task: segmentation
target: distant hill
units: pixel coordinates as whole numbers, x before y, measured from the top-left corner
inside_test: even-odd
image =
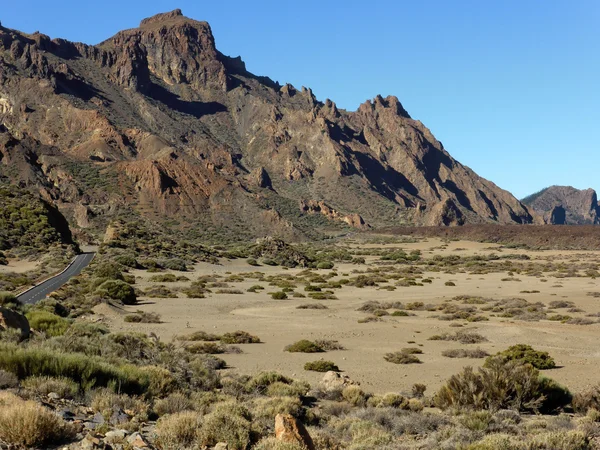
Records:
[[[544,223],[555,224],[600,224],[600,208],[595,190],[591,189],[579,190],[570,186],[550,186],[526,197],[521,200],[521,202],[543,217]]]
[[[273,235],[303,238],[318,229],[361,228],[408,224],[423,225],[460,225],[466,223],[532,223],[532,215],[516,198],[454,159],[423,123],[410,117],[396,96],[376,96],[352,112],[339,109],[332,100],[319,101],[308,88],[297,89],[248,72],[243,60],[219,53],[209,24],[184,17],[179,9],[143,20],[138,28],[123,31],[96,46],[53,39],[41,33],[27,34],[0,26],[0,173],[56,202],[67,217],[80,228],[101,229],[116,214],[131,210],[131,214],[201,231],[226,227],[238,237]]]

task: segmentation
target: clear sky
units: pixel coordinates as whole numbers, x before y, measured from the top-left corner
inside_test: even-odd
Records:
[[[51,36],[93,44],[108,38],[121,29],[136,27],[142,18],[180,7],[186,16],[210,22],[219,50],[230,56],[241,55],[251,72],[300,87],[311,87],[319,99],[332,98],[339,107],[354,111],[362,102],[377,95],[396,95],[413,118],[422,120],[455,158],[520,198],[549,185],[560,184],[600,189],[600,109],[600,0],[394,0],[213,1],[107,0],[94,2],[67,0],[56,2],[33,0],[2,4],[0,20],[4,26],[30,32],[38,30]]]

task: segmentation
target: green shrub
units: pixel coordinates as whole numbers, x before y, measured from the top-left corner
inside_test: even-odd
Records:
[[[121,269],[119,265],[109,261],[104,261],[97,264],[94,268],[93,272],[95,277],[101,279],[106,279],[119,280],[123,281],[123,275]]]
[[[305,363],[304,370],[310,371],[323,372],[333,371],[338,372],[340,371],[338,366],[334,363],[330,361],[318,360],[320,361],[314,361]]]
[[[229,344],[240,344],[259,343],[261,342],[258,337],[244,331],[239,331],[225,333],[220,339],[222,343]]]
[[[137,303],[137,297],[133,287],[121,280],[107,280],[100,285],[96,290],[96,294],[115,300],[119,301],[126,305],[133,305]]]
[[[13,373],[20,379],[36,376],[45,376],[57,378],[68,378],[79,384],[83,390],[88,390],[95,387],[110,387],[125,393],[138,394],[145,392],[151,382],[149,373],[140,368],[126,364],[122,365],[110,364],[101,358],[75,353],[62,353],[52,350],[37,348],[21,348],[14,345],[0,344],[0,369]]]
[[[124,316],[124,321],[130,323],[162,323],[160,315],[156,313],[151,313],[138,311],[137,313]]]
[[[247,264],[248,264],[252,266],[259,266],[259,264],[257,260],[253,258],[249,258],[246,260]]]
[[[248,448],[251,440],[251,418],[249,412],[243,407],[234,403],[224,403],[217,406],[214,412],[204,416],[202,425],[199,431],[199,441],[200,445],[209,446],[214,446],[220,442],[226,442],[230,450],[244,450]]]
[[[26,316],[32,329],[45,333],[49,336],[61,336],[66,332],[70,325],[70,321],[54,314],[43,310],[32,310],[26,314]]]
[[[327,270],[332,269],[334,268],[334,264],[331,262],[327,261],[325,262],[321,262],[317,264],[317,269]]]
[[[534,350],[531,346],[523,344],[518,344],[508,348],[507,350],[500,352],[495,356],[501,357],[507,361],[516,360],[531,364],[535,369],[544,370],[555,368],[556,364],[553,358],[549,354],[548,352]]]
[[[275,292],[271,293],[271,295],[272,299],[279,300],[284,300],[288,298],[287,294],[285,292],[279,291],[277,292]]]
[[[300,340],[293,344],[290,344],[283,349],[288,352],[309,353],[315,353],[324,352],[323,348],[318,345],[314,342],[307,340]]]
[[[9,292],[0,292],[0,307],[4,307],[9,309],[18,310],[22,305],[14,294]]]
[[[471,367],[467,367],[459,374],[453,375],[443,387],[437,392],[435,399],[436,405],[442,409],[452,408],[496,411],[500,409],[513,409],[519,411],[531,411],[552,412],[567,405],[571,399],[568,391],[550,380],[539,376],[539,371],[529,364],[524,364],[517,360],[507,361],[500,357],[489,358],[485,367],[479,368],[476,373]]]
[[[388,353],[383,357],[387,361],[396,364],[410,364],[421,363],[420,359],[412,354],[401,351],[394,352]]]

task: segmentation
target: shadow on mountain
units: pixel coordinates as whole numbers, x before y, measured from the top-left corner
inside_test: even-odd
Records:
[[[108,101],[108,99],[103,95],[101,91],[97,89],[93,86],[77,78],[70,78],[61,73],[56,73],[56,94],[64,94],[73,96],[87,102],[93,98],[98,98],[104,101]]]
[[[184,101],[179,97],[163,87],[155,83],[151,83],[147,91],[147,95],[163,104],[169,108],[188,115],[198,118],[205,116],[227,111],[227,108],[223,104],[216,102]]]
[[[419,193],[417,188],[401,173],[388,166],[385,166],[371,155],[360,152],[352,152],[358,163],[362,168],[363,174],[358,174],[366,177],[376,190],[390,200],[395,201],[398,191],[403,190],[409,194],[418,197]]]

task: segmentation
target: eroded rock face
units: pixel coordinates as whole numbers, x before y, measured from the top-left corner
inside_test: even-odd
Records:
[[[275,419],[275,436],[278,441],[292,443],[297,443],[305,446],[309,450],[315,450],[315,446],[308,432],[302,423],[292,416],[288,414],[278,414]]]
[[[359,214],[354,214],[344,215],[335,210],[322,201],[306,200],[300,201],[300,209],[304,212],[311,214],[320,214],[334,221],[342,221],[355,228],[366,229],[368,226]]]
[[[600,224],[600,208],[596,192],[592,189],[579,190],[569,186],[551,186],[522,200],[543,218],[544,223],[555,224]]]
[[[209,24],[184,17],[180,9],[143,20],[138,28],[123,31],[95,46],[54,39],[39,33],[30,35],[0,27],[0,173],[43,193],[44,197],[72,209],[81,202],[94,211],[111,212],[107,204],[123,204],[153,218],[180,216],[190,221],[202,220],[216,225],[238,223],[255,236],[274,234],[295,238],[311,227],[310,214],[321,214],[335,223],[360,228],[407,224],[431,224],[454,225],[477,222],[528,223],[534,219],[527,209],[512,196],[453,159],[422,122],[412,119],[396,97],[377,97],[361,105],[356,112],[342,111],[330,100],[320,102],[309,88],[297,89],[248,72],[241,58],[229,58],[218,51]],[[301,216],[289,205],[320,200],[306,205]],[[107,221],[100,216],[88,218],[90,227]],[[80,207],[78,219],[85,223]]]

